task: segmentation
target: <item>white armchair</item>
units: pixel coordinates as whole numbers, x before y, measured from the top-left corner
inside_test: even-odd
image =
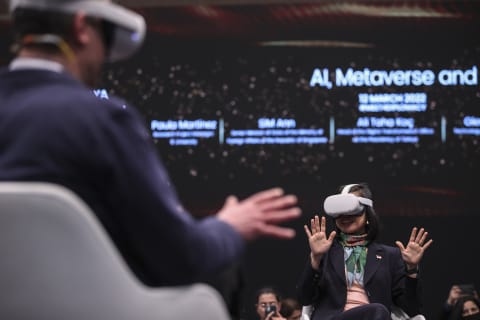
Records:
[[[142,285],[131,272],[93,213],[80,198],[65,188],[55,185],[43,183],[13,183],[1,182],[0,187],[0,279],[2,294],[0,301],[0,319],[20,320],[139,320],[168,319],[223,320],[229,317],[222,299],[216,291],[207,285],[195,284],[190,286],[153,289]]]

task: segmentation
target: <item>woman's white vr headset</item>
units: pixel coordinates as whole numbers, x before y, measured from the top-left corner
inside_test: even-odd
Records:
[[[108,55],[107,60],[111,62],[124,59],[132,55],[142,44],[145,37],[146,29],[146,24],[144,18],[140,15],[132,11],[111,2],[111,0],[10,0],[10,13],[19,8],[56,11],[66,13],[84,12],[87,16],[101,19],[112,24],[114,28]]]
[[[372,207],[373,203],[371,199],[366,198],[357,196],[349,192],[351,188],[356,184],[352,184],[344,187],[340,194],[332,195],[326,198],[324,202],[324,209],[327,215],[336,218],[342,215],[357,215],[361,214],[366,206]]]

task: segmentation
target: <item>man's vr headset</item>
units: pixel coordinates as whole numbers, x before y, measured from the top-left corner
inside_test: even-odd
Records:
[[[107,60],[111,62],[121,60],[126,58],[133,54],[142,45],[146,31],[146,24],[144,18],[140,15],[130,10],[115,4],[110,0],[10,0],[10,13],[17,9],[31,9],[53,11],[68,13],[74,13],[80,11],[84,12],[88,17],[97,18],[105,22],[104,32],[104,36],[107,40],[108,53]]]
[[[345,186],[340,194],[332,195],[326,198],[324,202],[324,209],[327,215],[336,218],[342,215],[357,215],[361,214],[364,210],[366,206],[372,207],[373,203],[371,199],[366,198],[357,196],[349,192],[352,187],[357,184],[351,184],[346,186]]]

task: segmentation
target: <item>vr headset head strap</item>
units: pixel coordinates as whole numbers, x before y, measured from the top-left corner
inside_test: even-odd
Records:
[[[350,193],[351,188],[354,186],[359,185],[357,184],[349,184],[345,186],[344,186],[341,192],[341,194],[346,194]]]
[[[361,204],[371,207],[373,206],[373,204],[372,200],[364,197],[356,196]],[[342,188],[342,190],[340,194],[348,194],[352,188],[353,187],[358,185],[360,184],[348,184]]]

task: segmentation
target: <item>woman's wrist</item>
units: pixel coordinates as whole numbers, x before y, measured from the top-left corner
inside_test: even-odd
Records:
[[[314,255],[311,251],[310,257],[311,261],[311,265],[313,269],[318,270],[319,270],[320,264],[321,259],[323,255]]]
[[[406,269],[405,271],[408,276],[412,276],[412,277],[416,276],[419,272],[419,268],[418,265],[412,265],[406,264]]]

